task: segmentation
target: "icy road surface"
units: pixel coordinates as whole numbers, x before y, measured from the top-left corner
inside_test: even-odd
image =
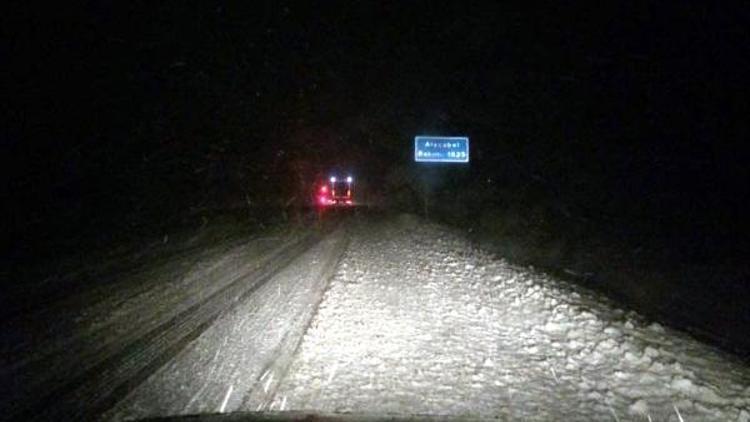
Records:
[[[267,407],[268,400],[273,398],[273,390],[283,376],[295,351],[317,308],[328,281],[332,276],[346,245],[347,238],[342,228],[322,240],[292,262],[207,330],[191,345],[141,385],[124,400],[106,414],[104,419],[122,419],[187,414],[198,414],[235,411],[245,406],[252,406],[254,410]]]
[[[111,259],[79,271],[93,271],[96,276],[90,286],[58,302],[45,303],[43,294],[36,297],[37,308],[0,319],[0,416],[13,420],[88,420],[105,409],[169,358],[227,309],[236,297],[247,295],[266,278],[283,268],[301,251],[317,240],[309,231],[273,230],[264,234],[271,237],[222,235],[228,230],[241,231],[237,226],[218,226],[212,228],[223,236],[208,236],[209,228],[168,244],[168,253],[156,254],[146,249],[141,259],[128,255],[117,260],[120,267],[131,266],[129,271],[97,271],[102,267],[116,267]],[[29,297],[36,292],[30,286]]]
[[[619,308],[599,296],[530,269],[517,267],[477,250],[453,231],[406,216],[388,220],[363,219],[326,237],[240,303],[105,415],[106,420],[182,414],[240,412],[296,412],[360,414],[380,416],[436,415],[534,421],[562,420],[661,421],[750,421],[750,368],[736,358]]]

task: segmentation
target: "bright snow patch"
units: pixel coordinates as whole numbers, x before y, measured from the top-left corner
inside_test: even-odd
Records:
[[[537,272],[519,268],[473,250],[466,242],[435,226],[416,223],[408,228],[387,224],[375,230],[356,230],[346,257],[347,270],[363,274],[356,284],[348,283],[341,274],[333,280],[285,380],[280,385],[277,393],[287,398],[287,409],[329,412],[359,412],[377,414],[428,414],[497,417],[524,420],[642,420],[676,420],[675,407],[685,420],[717,421],[748,420],[750,371],[739,362],[718,351],[654,323],[649,324],[589,292],[576,289]],[[333,363],[338,362],[335,378],[329,375]]]

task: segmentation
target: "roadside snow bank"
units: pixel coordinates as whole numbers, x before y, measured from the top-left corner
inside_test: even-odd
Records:
[[[285,381],[279,386],[277,397],[287,410],[412,415],[420,414],[511,418],[517,420],[679,420],[724,421],[746,419],[750,398],[750,369],[728,355],[622,309],[589,291],[583,291],[529,269],[516,267],[471,248],[466,241],[438,226],[423,223],[405,224],[400,219],[374,228],[360,227],[356,233]]]

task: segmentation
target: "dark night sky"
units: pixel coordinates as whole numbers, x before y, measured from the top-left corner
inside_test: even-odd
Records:
[[[264,174],[284,173],[286,162],[312,161],[325,166],[339,158],[360,167],[362,173],[383,174],[392,163],[408,160],[412,136],[419,133],[468,134],[474,143],[472,173],[508,179],[538,177],[547,190],[603,211],[629,209],[666,219],[707,222],[712,227],[745,226],[748,172],[746,75],[749,69],[748,10],[721,3],[573,6],[561,4],[546,8],[520,8],[488,2],[306,2],[249,3],[202,2],[199,6],[145,2],[98,2],[81,9],[33,11],[19,10],[4,17],[8,39],[3,48],[10,64],[3,73],[5,129],[3,202],[9,205],[11,233],[46,220],[51,224],[92,215],[121,215],[148,208],[167,193],[175,196],[174,206],[186,207],[206,197],[236,195]],[[163,214],[173,210],[156,207]]]

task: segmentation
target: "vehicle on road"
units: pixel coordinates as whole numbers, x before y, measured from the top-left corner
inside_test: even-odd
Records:
[[[317,204],[322,207],[346,207],[355,205],[354,196],[354,181],[352,176],[350,175],[343,178],[332,176],[326,181],[320,184],[317,190]]]

